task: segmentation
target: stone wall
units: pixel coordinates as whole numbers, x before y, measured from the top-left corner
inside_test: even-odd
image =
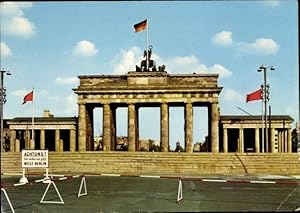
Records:
[[[300,174],[300,161],[297,153],[280,153],[276,154],[272,153],[266,153],[262,154],[258,153],[239,154],[235,153],[173,153],[151,152],[89,152],[61,153],[49,152],[49,173],[62,174],[66,175],[71,174],[106,174],[139,175],[168,175],[172,176],[187,175],[221,174],[225,175],[248,174],[268,174],[287,175]],[[2,153],[1,158],[1,175],[16,173],[22,174],[21,163],[21,153]],[[26,173],[39,173],[44,172],[44,169],[30,169]]]

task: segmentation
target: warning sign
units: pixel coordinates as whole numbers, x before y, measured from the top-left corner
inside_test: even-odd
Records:
[[[33,168],[31,167],[47,168],[48,166],[48,150],[22,150],[22,168]]]

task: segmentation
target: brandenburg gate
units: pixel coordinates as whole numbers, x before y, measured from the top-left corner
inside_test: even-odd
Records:
[[[184,118],[185,146],[186,152],[193,152],[193,106],[205,106],[208,108],[209,150],[214,153],[219,152],[219,116],[218,98],[222,88],[218,86],[218,74],[169,74],[163,69],[166,67],[160,67],[158,72],[153,65],[153,61],[149,59],[151,71],[149,68],[143,71],[144,61],[141,64],[141,68],[136,66],[137,71],[130,71],[124,75],[83,75],[79,76],[80,82],[78,88],[73,89],[78,96],[79,113],[78,114],[78,151],[89,151],[94,150],[93,137],[93,111],[95,107],[103,107],[103,151],[114,151],[116,146],[116,109],[119,107],[128,107],[128,151],[134,152],[139,150],[139,132],[138,111],[140,107],[160,107],[160,146],[162,152],[168,152],[169,142],[169,106],[184,106]]]

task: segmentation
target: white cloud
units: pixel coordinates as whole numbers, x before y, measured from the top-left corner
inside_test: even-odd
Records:
[[[195,55],[185,56],[175,56],[167,58],[162,58],[156,54],[152,53],[152,58],[156,63],[156,67],[163,65],[167,66],[166,67],[166,71],[169,73],[216,73],[220,75],[220,77],[227,77],[231,76],[232,72],[223,66],[219,64],[215,64],[208,68],[205,64],[200,63],[199,59]],[[121,50],[119,55],[112,61],[113,67],[113,74],[124,74],[130,71],[135,70],[136,65],[140,66],[141,59],[142,61],[143,51],[138,47],[133,47],[128,50]]]
[[[24,14],[23,9],[31,7],[33,5],[30,3],[26,3],[4,2],[5,3],[1,3],[1,19],[3,20],[2,25],[3,23],[3,33],[12,36],[20,37],[25,38],[29,38],[35,35],[35,25],[25,17],[23,16]]]
[[[11,50],[4,42],[0,42],[0,49],[1,57],[6,57],[11,55]]]
[[[1,2],[0,5],[1,16],[11,17],[14,16],[23,16],[23,12],[22,9],[28,8],[32,6],[32,3],[28,2],[20,2],[22,3],[16,2]]]
[[[10,93],[14,96],[21,97],[25,96],[29,91],[30,93],[30,90],[27,90],[23,88],[23,89],[16,90]]]
[[[233,42],[232,37],[232,32],[227,31],[223,31],[219,33],[218,33],[212,38],[212,42],[216,44],[224,46],[228,46],[232,45]]]
[[[223,66],[219,64],[213,64],[212,66],[208,67],[204,64],[200,63],[199,59],[196,56],[192,55],[190,56],[177,56],[169,58],[165,60],[164,59],[160,59],[157,61],[162,61],[166,66],[166,70],[170,73],[215,73],[220,75],[220,77],[229,77],[233,73]]]
[[[78,80],[78,78],[76,77],[58,77],[55,79],[55,83],[65,85],[67,85],[79,83]]]
[[[260,39],[256,39],[253,43],[242,42],[238,44],[238,50],[241,52],[245,53],[252,54],[269,55],[277,53],[279,49],[280,45],[275,42],[274,40],[267,38],[258,38]]]
[[[142,59],[142,51],[140,48],[136,47],[133,47],[128,50],[124,50],[122,49],[112,62],[113,69],[113,73],[116,74],[124,74],[128,72],[129,71],[134,71],[136,65],[140,66],[140,62]]]
[[[224,77],[224,78],[228,77],[232,75],[232,72],[227,69],[221,65],[219,64],[214,64],[214,65],[208,68],[208,72],[213,73],[217,73],[221,76],[219,77]]]
[[[91,42],[86,40],[81,40],[83,41],[78,42],[75,47],[73,51],[73,54],[76,56],[92,56],[96,55],[98,51],[95,46],[94,43]]]
[[[28,20],[29,19],[22,17],[16,16],[12,18],[4,25],[4,30],[6,34],[19,37],[28,38],[33,37],[31,36],[35,35],[35,27],[33,23]]]
[[[207,70],[207,67],[203,64],[200,63],[198,58],[196,56],[192,55],[190,56],[177,56],[169,58],[168,58],[165,60],[161,60],[166,62],[162,63],[166,65],[167,72],[168,71],[172,73],[197,73],[202,72]]]
[[[221,99],[227,102],[233,102],[231,101],[238,102],[244,102],[246,101],[244,96],[243,96],[233,89],[229,88],[224,88],[224,89],[220,96]]]

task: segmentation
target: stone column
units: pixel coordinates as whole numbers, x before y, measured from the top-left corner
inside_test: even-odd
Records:
[[[284,136],[284,130],[281,130],[281,149],[282,153],[285,153],[285,148],[284,143],[285,145]]]
[[[15,147],[16,135],[16,130],[10,130],[10,152],[14,152],[15,151]]]
[[[162,103],[161,106],[161,152],[168,152],[169,142],[169,109],[167,104],[166,103]]]
[[[282,133],[283,147],[284,153],[287,153],[287,142],[286,137],[287,139],[286,135],[287,137],[286,130],[287,129],[283,129]]]
[[[46,130],[42,129],[40,131],[40,148],[41,150],[45,150],[45,131]]]
[[[116,107],[112,107],[111,105],[111,151],[115,151],[117,142],[116,123],[117,122],[116,119]]]
[[[211,121],[211,151],[214,153],[218,153],[219,151],[219,130],[218,132],[219,124],[219,116],[218,107],[218,103],[212,103],[211,106],[211,113],[210,117]]]
[[[136,116],[135,105],[133,104],[129,104],[128,107],[128,151],[137,151],[135,150],[136,146]]]
[[[185,106],[185,148],[186,152],[190,153],[193,152],[193,107],[191,103],[186,103]]]
[[[227,128],[223,128],[223,152],[226,153],[228,152],[228,129]]]
[[[255,152],[258,153],[260,152],[260,147],[259,132],[259,128],[255,128]]]
[[[75,129],[70,129],[70,152],[75,152],[76,150],[76,133]]]
[[[78,130],[78,147],[79,151],[86,151],[86,108],[85,104],[79,104],[79,113]]]
[[[61,130],[57,129],[55,131],[55,151],[57,152],[61,151],[59,150],[60,144],[59,145],[60,142],[60,131]]]
[[[239,140],[240,146],[239,144],[240,150],[239,151],[240,153],[244,153],[244,131],[242,130],[245,130],[241,127],[239,130]]]
[[[25,130],[25,149],[28,149],[26,150],[30,149],[30,132],[27,128],[27,130]]]
[[[15,152],[20,152],[20,141],[21,140],[17,139],[15,141]]]
[[[135,118],[136,122],[135,124],[136,132],[136,149],[134,150],[140,151],[141,147],[141,145],[139,139],[139,115],[138,110],[139,112],[139,108],[136,104],[135,106],[135,110],[136,120]]]
[[[34,150],[35,148],[35,143],[34,139],[30,139],[30,145],[29,143],[30,147],[30,150]]]
[[[291,128],[288,128],[287,131],[287,152],[290,153],[292,152],[292,139]]]
[[[278,153],[281,153],[282,152],[281,145],[281,136],[279,128],[277,131],[277,135],[278,147]]]
[[[269,138],[270,142],[270,146],[271,150],[270,149],[271,153],[275,153],[275,137],[274,139],[275,130],[276,129],[272,128],[270,130],[270,140]]]
[[[287,129],[284,129],[284,139],[285,149],[285,153],[288,153],[288,142],[287,133]]]
[[[64,150],[64,142],[61,138],[59,141],[59,152],[63,152]]]
[[[103,150],[106,151],[111,151],[111,112],[110,105],[108,104],[104,104],[103,109]]]

